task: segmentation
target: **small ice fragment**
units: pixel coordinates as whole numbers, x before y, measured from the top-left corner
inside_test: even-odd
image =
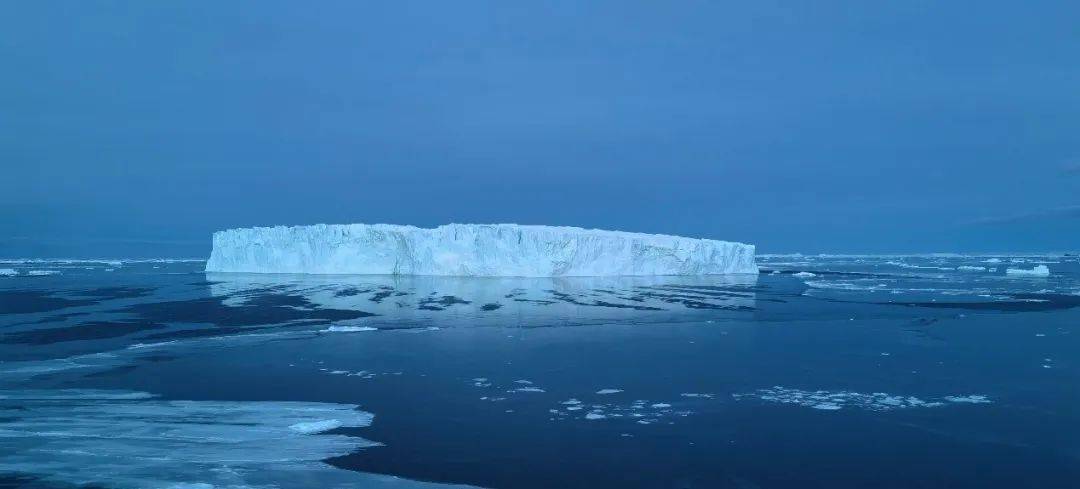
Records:
[[[655,403],[650,406],[653,408],[661,409],[664,408],[670,408],[672,404],[664,403]]]
[[[523,392],[542,393],[546,391],[540,388],[534,387],[524,387],[508,390],[506,392]]]
[[[321,331],[328,332],[359,332],[376,331],[377,328],[365,326],[331,326]]]
[[[992,402],[986,396],[980,395],[971,395],[967,396],[947,396],[943,398],[949,402],[958,403],[968,403],[977,404],[988,403]]]
[[[595,393],[601,395],[606,395],[619,393],[624,391],[621,389],[607,388],[599,390]]]
[[[586,414],[585,419],[590,420],[595,420],[606,419],[606,416],[600,413],[594,412],[590,412]]]

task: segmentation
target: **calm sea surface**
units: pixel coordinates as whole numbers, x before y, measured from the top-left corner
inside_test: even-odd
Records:
[[[452,485],[505,488],[1080,488],[1080,265],[1075,256],[763,256],[758,276],[529,279],[206,274],[201,261],[0,261],[0,487],[441,487]],[[1049,277],[1007,275],[1006,269],[1029,269],[1047,265]]]

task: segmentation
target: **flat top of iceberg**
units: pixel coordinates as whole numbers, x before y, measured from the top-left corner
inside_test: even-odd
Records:
[[[705,238],[693,238],[674,235],[648,233],[567,226],[503,223],[483,224],[451,223],[429,228],[409,225],[378,223],[374,224],[353,223],[349,224],[335,224],[320,223],[308,225],[292,225],[258,226],[242,228],[232,228],[215,232],[215,236],[222,233],[253,232],[265,231],[292,232],[321,229],[326,230],[336,229],[343,230],[379,230],[389,232],[421,233],[463,229],[488,228],[513,231],[542,232],[572,234],[591,234],[604,236],[642,239],[647,238],[713,241],[748,246],[753,246],[745,243]]]
[[[232,229],[213,233],[213,249],[205,270],[217,272],[417,275],[468,276],[527,276],[690,275],[757,273],[753,245],[707,239],[559,226],[504,224],[449,224],[432,228],[387,224],[317,224],[306,226],[284,226]]]

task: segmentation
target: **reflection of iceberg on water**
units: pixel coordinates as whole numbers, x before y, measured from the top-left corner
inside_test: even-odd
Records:
[[[431,229],[385,224],[319,225],[310,226],[249,228],[221,231],[214,234],[212,253],[205,267],[208,272],[471,276],[506,276],[529,277],[642,275],[703,275],[757,273],[754,246],[740,243],[673,236],[548,226],[450,224]]]
[[[650,313],[666,313],[746,311],[754,308],[757,275],[588,277],[527,278],[519,277],[461,277],[362,275],[313,275],[206,273],[211,294],[220,298],[225,305],[240,307],[260,302],[259,298],[268,295],[284,295],[301,297],[306,305],[293,307],[357,310],[373,313],[390,320],[459,317],[482,321],[555,318],[590,319],[646,316]]]

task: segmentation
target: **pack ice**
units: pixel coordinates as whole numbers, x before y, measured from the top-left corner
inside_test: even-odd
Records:
[[[206,266],[208,272],[420,275],[451,276],[518,276],[522,277],[648,275],[697,275],[757,273],[754,245],[705,239],[564,227],[506,224],[449,224],[430,229],[399,225],[377,224],[318,225],[241,228],[216,232],[213,236],[213,248]]]

